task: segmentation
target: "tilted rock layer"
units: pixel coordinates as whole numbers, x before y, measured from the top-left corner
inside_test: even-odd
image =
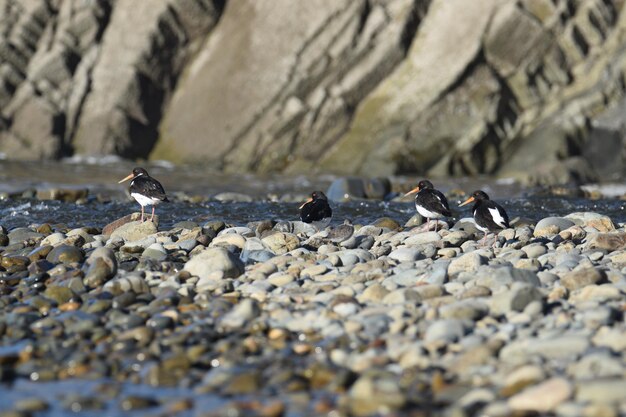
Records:
[[[626,61],[626,17],[621,0],[471,0],[314,0],[303,2],[284,0],[154,0],[149,2],[91,0],[0,0],[0,152],[11,158],[52,158],[74,154],[107,154],[209,164],[227,171],[288,172],[317,171],[379,175],[411,172],[432,175],[460,175],[484,173],[519,176],[530,180],[556,182],[622,174],[625,126],[623,120]]]

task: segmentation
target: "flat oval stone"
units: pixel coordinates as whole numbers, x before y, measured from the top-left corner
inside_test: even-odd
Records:
[[[83,251],[79,248],[73,246],[65,245],[60,245],[50,251],[50,252],[46,258],[49,261],[53,263],[61,263],[65,264],[74,263],[78,263],[83,261],[84,257]]]

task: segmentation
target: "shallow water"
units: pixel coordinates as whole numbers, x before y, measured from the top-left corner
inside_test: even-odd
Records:
[[[65,224],[71,228],[85,226],[102,227],[116,219],[138,210],[139,206],[132,201],[101,203],[94,200],[82,205],[56,201],[18,200],[0,201],[0,224],[9,229],[42,223]],[[260,202],[213,202],[197,203],[175,202],[158,206],[156,212],[160,217],[160,229],[167,229],[182,221],[193,221],[201,224],[210,220],[222,220],[230,224],[240,226],[252,221],[265,220],[298,220],[298,203]],[[609,215],[615,223],[626,222],[626,202],[612,199],[596,200],[533,197],[498,200],[504,205],[511,219],[520,216],[536,221],[548,216],[560,216],[579,211],[592,211]],[[334,215],[332,224],[341,224],[345,218],[357,224],[367,224],[385,216],[390,217],[402,224],[415,214],[413,203],[372,201],[353,201],[344,203],[333,203]],[[456,219],[470,216],[470,210],[456,209],[454,213]]]
[[[54,187],[74,187],[87,188],[90,196],[86,204],[80,205],[55,201],[39,201],[32,199],[11,199],[0,202],[0,224],[10,229],[37,223],[63,223],[71,227],[90,225],[100,227],[140,208],[127,194],[127,184],[116,183],[129,173],[134,163],[113,158],[95,160],[73,160],[64,162],[34,162],[0,161],[0,192],[18,194],[25,190],[42,189]],[[201,196],[210,202],[192,203],[177,201],[157,206],[162,228],[168,228],[181,221],[190,220],[201,223],[208,220],[219,219],[234,225],[243,225],[250,221],[270,219],[279,220],[298,220],[298,202],[275,202],[286,195],[288,201],[300,201],[314,189],[325,190],[335,177],[330,175],[310,177],[298,176],[278,176],[226,175],[209,171],[202,168],[185,166],[177,167],[164,162],[148,165],[150,173],[161,181],[169,194],[175,196],[179,193]],[[626,222],[626,202],[616,199],[589,200],[578,198],[538,197],[532,190],[524,189],[513,181],[484,178],[439,179],[436,184],[442,191],[483,189],[504,206],[511,219],[520,216],[536,221],[544,217],[565,215],[577,211],[593,211],[609,215],[616,222]],[[414,214],[414,205],[409,202],[354,201],[346,203],[333,203],[334,215],[333,225],[348,219],[355,223],[366,224],[384,216],[389,216],[402,224]],[[214,194],[229,191],[246,194],[256,201],[251,203],[222,203],[209,200]],[[404,190],[416,182],[417,178],[395,177],[391,183],[403,185]],[[450,201],[455,218],[470,216],[470,209],[455,209],[460,201]],[[102,196],[111,202],[101,203],[95,196]]]
[[[46,401],[50,407],[47,411],[36,414],[48,417],[61,417],[71,415],[79,415],[84,417],[129,416],[135,417],[161,415],[168,415],[167,404],[171,402],[183,399],[191,400],[192,407],[188,410],[175,414],[182,417],[193,416],[201,412],[219,408],[223,406],[227,401],[214,395],[196,394],[189,388],[168,388],[126,383],[115,382],[107,379],[99,381],[71,380],[44,382],[33,382],[26,380],[19,380],[10,387],[0,384],[0,390],[4,391],[0,398],[0,410],[10,410],[16,401],[20,401],[35,398]],[[144,409],[130,410],[124,410],[120,403],[128,396],[151,398],[158,398],[161,403]],[[83,409],[80,399],[95,398],[103,402],[93,409]]]

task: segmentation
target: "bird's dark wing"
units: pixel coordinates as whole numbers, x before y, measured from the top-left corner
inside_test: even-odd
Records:
[[[310,223],[314,221],[319,221],[323,219],[328,218],[332,216],[332,210],[329,205],[327,201],[319,199],[321,200],[315,200],[308,203],[303,206],[300,212],[300,216],[302,221],[306,223]]]
[[[477,223],[491,230],[509,228],[509,219],[505,210],[500,205],[488,199],[478,206],[474,215]]]
[[[501,207],[498,203],[493,202],[493,209],[497,210],[502,220],[499,224],[502,224],[503,228],[510,228],[509,219],[508,215],[504,209],[505,208]]]
[[[450,217],[452,216],[450,211],[449,204],[445,195],[438,190],[432,189],[429,194],[429,200],[432,202],[433,208],[436,208],[436,210],[445,216]]]
[[[142,194],[152,198],[155,198],[164,201],[168,201],[168,200],[163,187],[157,180],[151,177],[140,176],[135,178],[131,184],[130,191]]]

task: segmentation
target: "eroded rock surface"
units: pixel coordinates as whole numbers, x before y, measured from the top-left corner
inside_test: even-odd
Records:
[[[285,0],[156,0],[151,2],[59,0],[0,0],[0,152],[12,158],[37,159],[79,154],[117,154],[122,156],[208,163],[228,171],[297,172],[317,170],[373,176],[410,172],[438,175],[492,173],[520,178],[528,182],[557,183],[623,175],[623,98],[625,16],[620,0],[592,0],[583,2],[535,0],[512,2],[496,0],[313,0],[302,3]]]

